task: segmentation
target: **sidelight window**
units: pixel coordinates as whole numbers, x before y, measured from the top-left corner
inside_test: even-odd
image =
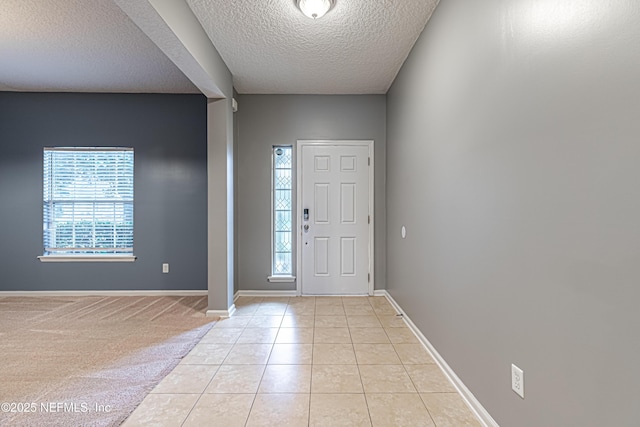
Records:
[[[272,265],[272,277],[282,276],[289,277],[293,275],[293,230],[292,217],[293,195],[292,152],[292,146],[274,146],[272,154],[273,161],[272,186]]]

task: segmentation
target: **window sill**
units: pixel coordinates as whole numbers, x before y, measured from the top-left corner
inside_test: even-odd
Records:
[[[296,281],[296,277],[294,276],[268,276],[268,281],[272,283],[292,283]]]
[[[42,262],[134,262],[137,258],[136,256],[126,255],[48,255],[36,257]]]

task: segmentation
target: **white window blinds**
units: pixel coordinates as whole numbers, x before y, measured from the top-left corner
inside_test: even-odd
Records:
[[[112,254],[133,255],[134,152],[132,148],[113,148],[102,147],[98,148],[44,148],[43,202],[44,255],[89,255]]]

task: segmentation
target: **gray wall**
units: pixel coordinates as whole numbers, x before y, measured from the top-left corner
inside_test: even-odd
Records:
[[[238,153],[238,284],[240,290],[295,290],[295,284],[279,283],[268,283],[267,278],[271,272],[271,198],[271,146],[281,144],[290,144],[295,147],[297,139],[338,139],[375,140],[375,288],[384,288],[386,280],[386,247],[385,176],[386,130],[385,126],[386,100],[384,95],[347,96],[272,95],[240,95],[238,117],[239,132]]]
[[[0,97],[0,291],[20,290],[207,290],[207,106],[205,97],[200,95],[12,93],[1,92]],[[139,258],[133,263],[41,263],[35,258],[42,253],[42,149],[46,146],[132,146],[135,151],[134,253]],[[161,274],[162,262],[170,262],[170,274]]]
[[[636,426],[640,417],[640,368],[638,364],[640,312],[640,166],[640,83],[640,3],[630,1],[442,0],[388,94],[387,210],[388,218],[388,290],[501,426]],[[510,390],[510,363],[524,368],[525,401]],[[402,224],[407,225],[407,240],[399,238]]]

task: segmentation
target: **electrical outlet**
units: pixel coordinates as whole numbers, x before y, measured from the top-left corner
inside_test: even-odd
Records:
[[[163,263],[162,266],[162,273],[169,273],[169,264],[167,263]]]
[[[512,364],[511,368],[511,372],[512,390],[516,393],[522,398],[524,399],[524,375],[523,370],[516,366],[517,365]]]

